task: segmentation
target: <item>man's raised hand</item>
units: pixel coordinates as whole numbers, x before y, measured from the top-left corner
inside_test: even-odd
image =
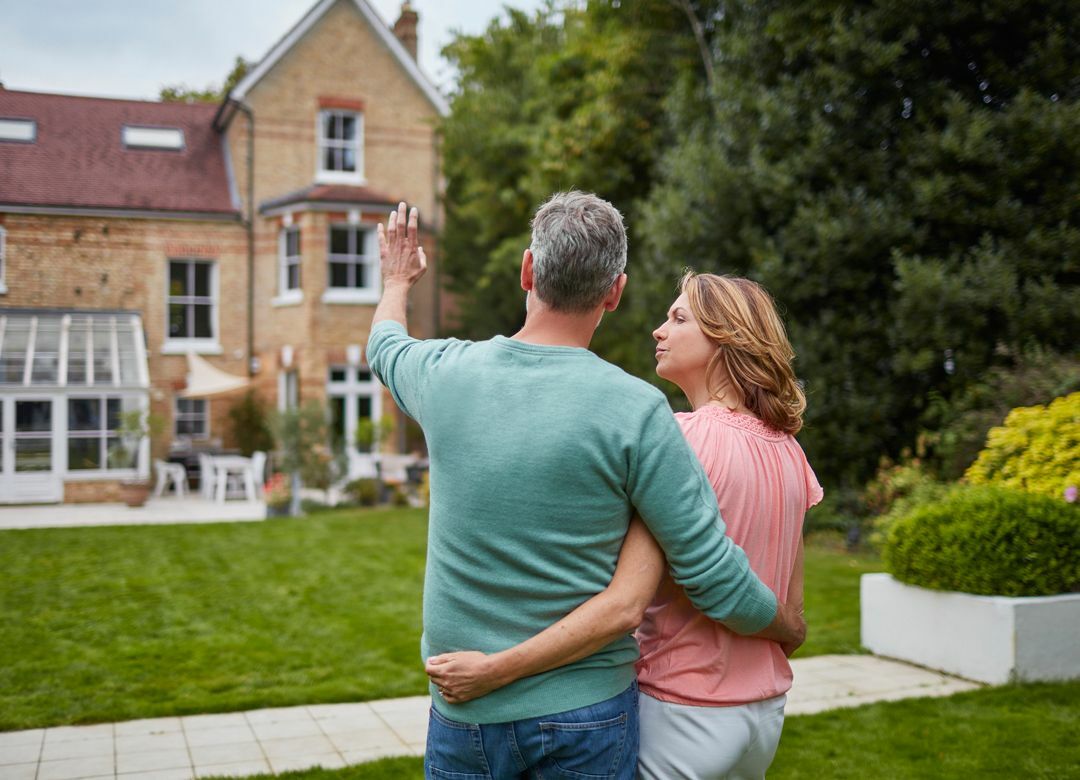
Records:
[[[384,289],[397,285],[403,285],[408,289],[426,272],[427,263],[425,253],[418,241],[418,211],[415,207],[411,209],[406,220],[406,202],[400,202],[396,211],[391,212],[386,227],[379,223],[378,232],[382,276]]]

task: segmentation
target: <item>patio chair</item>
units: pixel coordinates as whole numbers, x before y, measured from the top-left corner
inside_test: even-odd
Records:
[[[169,462],[159,459],[155,459],[154,464],[156,475],[156,484],[154,492],[154,497],[161,497],[168,484],[171,483],[177,497],[185,497],[188,487],[186,471],[183,464]]]
[[[254,451],[251,456],[253,476],[256,488],[256,494],[261,497],[266,476],[265,474],[267,459],[267,453],[263,451]]]
[[[213,466],[212,457],[206,453],[198,453],[199,471],[199,486],[200,497],[207,500],[213,500],[214,494],[216,475]]]
[[[408,482],[408,474],[407,469],[415,463],[417,459],[412,455],[385,454],[380,456],[381,474],[382,481],[387,485],[402,486]]]

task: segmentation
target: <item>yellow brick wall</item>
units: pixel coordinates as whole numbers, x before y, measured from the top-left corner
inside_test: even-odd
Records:
[[[364,170],[367,186],[392,198],[407,198],[428,215],[434,215],[437,176],[434,126],[438,117],[435,109],[349,0],[339,0],[324,16],[251,90],[246,97],[256,116],[255,149],[256,162],[255,195],[256,203],[309,186],[314,181],[316,170],[316,121],[320,97],[342,98],[364,102]],[[230,127],[230,141],[242,199],[246,195],[243,176],[246,136],[245,119],[240,114]]]
[[[313,185],[316,171],[316,122],[320,96],[364,102],[364,170],[367,187],[390,198],[403,199],[421,209],[430,270],[411,297],[410,331],[425,338],[437,333],[435,269],[438,259],[436,110],[349,0],[340,0],[250,92],[247,99],[255,114],[255,205]],[[141,312],[148,346],[152,411],[166,419],[166,434],[153,446],[157,455],[166,451],[174,429],[175,394],[186,384],[186,357],[161,353],[166,334],[168,258],[216,260],[219,286],[218,333],[223,354],[203,357],[224,371],[247,376],[247,240],[245,227],[235,222],[0,214],[0,223],[7,231],[6,294],[0,295],[0,306],[129,310]],[[344,362],[347,344],[365,344],[375,306],[322,303],[328,273],[326,253],[329,223],[346,220],[346,213],[294,213],[302,232],[303,303],[275,308],[271,303],[278,291],[278,238],[282,218],[255,216],[254,352],[262,364],[253,384],[270,408],[276,407],[281,346],[292,344],[301,381],[300,398],[324,400],[328,366]],[[247,198],[247,118],[238,112],[228,130],[228,144],[239,194]],[[227,413],[240,394],[210,399],[211,437],[231,446]],[[115,483],[68,483],[67,500],[113,499]],[[360,221],[371,226],[387,217],[383,210],[363,211]],[[382,405],[387,412],[395,407],[387,394]]]
[[[6,294],[0,295],[0,306],[24,308],[119,309],[140,312],[146,338],[151,390],[151,410],[167,420],[166,431],[154,448],[159,454],[167,449],[172,434],[175,393],[186,385],[187,363],[184,355],[168,355],[161,352],[167,336],[167,286],[168,260],[182,258],[214,260],[219,280],[218,335],[223,354],[203,356],[215,366],[234,375],[246,376],[247,325],[246,308],[247,257],[245,232],[237,222],[200,222],[157,219],[128,219],[68,216],[21,215],[0,213],[0,225],[6,229]],[[211,402],[211,433],[216,439],[226,431],[225,415],[232,399]]]
[[[316,122],[321,97],[363,102],[365,186],[392,199],[402,199],[420,208],[424,227],[438,229],[437,196],[436,110],[349,0],[340,0],[249,92],[246,99],[255,116],[255,155],[254,198],[255,206],[316,184]],[[294,305],[274,306],[272,301],[278,293],[278,251],[282,217],[255,217],[255,351],[262,365],[256,384],[269,403],[276,406],[281,346],[288,344],[294,348],[294,369],[299,372],[301,400],[324,399],[328,365],[344,362],[346,345],[366,342],[375,305],[323,303],[321,299],[327,285],[327,245],[329,224],[346,221],[347,213],[294,212],[292,217],[301,234],[303,302]],[[436,334],[437,318],[435,272],[439,248],[433,231],[424,237],[431,269],[412,294],[410,331],[426,338]],[[247,199],[247,118],[239,112],[229,128],[229,142],[240,196]],[[360,214],[362,224],[373,226],[387,216],[386,209],[364,210]]]

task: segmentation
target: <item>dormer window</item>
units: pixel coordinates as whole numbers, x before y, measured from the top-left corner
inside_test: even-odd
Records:
[[[317,180],[324,182],[358,184],[363,182],[363,114],[358,111],[338,109],[321,109],[318,118],[318,157]]]
[[[176,128],[149,127],[125,125],[122,129],[122,140],[125,147],[132,149],[155,150],[182,150],[184,146],[184,135],[182,129]]]
[[[31,143],[35,142],[36,138],[36,122],[30,119],[0,118],[0,141],[5,141]]]

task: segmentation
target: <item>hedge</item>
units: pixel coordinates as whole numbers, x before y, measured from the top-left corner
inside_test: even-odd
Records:
[[[959,486],[938,502],[919,506],[891,525],[881,554],[887,570],[899,581],[927,588],[988,595],[1025,596],[1052,595],[1080,591],[1080,505],[1006,488]]]

